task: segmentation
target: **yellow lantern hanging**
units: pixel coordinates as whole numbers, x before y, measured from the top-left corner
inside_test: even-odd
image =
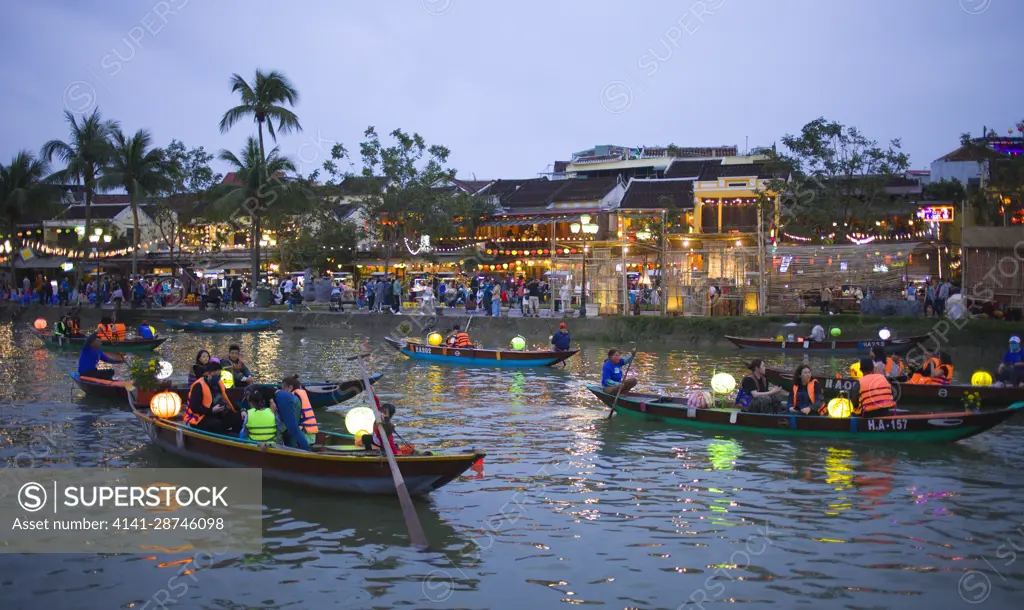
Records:
[[[849,418],[852,413],[853,407],[852,403],[843,391],[839,396],[839,397],[831,399],[827,404],[827,409],[829,417],[834,418]]]
[[[373,411],[368,407],[364,406],[361,406],[350,409],[346,414],[345,419],[345,426],[349,433],[353,435],[358,439],[364,434],[369,434],[375,421],[375,417]]]
[[[221,380],[224,385],[227,389],[233,388],[234,384],[234,375],[231,369],[227,368],[228,369],[222,369],[221,374]]]
[[[974,386],[990,386],[993,381],[991,374],[983,370],[974,372],[971,378],[971,384]]]
[[[780,342],[784,341],[784,337],[781,334],[776,336],[775,341]]]
[[[712,390],[717,394],[729,394],[736,386],[736,382],[733,376],[727,373],[717,373],[712,377],[711,384]]]
[[[856,379],[863,377],[863,372],[859,362],[855,362],[849,366],[848,372],[850,377]]]
[[[428,341],[429,345],[434,346],[439,346],[443,341],[442,335],[436,332],[428,334]]]
[[[156,394],[151,400],[150,405],[150,411],[154,416],[165,419],[170,419],[175,417],[179,414],[181,407],[181,397],[175,392],[165,391]]]

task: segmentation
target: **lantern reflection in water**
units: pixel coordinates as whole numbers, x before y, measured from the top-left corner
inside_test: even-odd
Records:
[[[734,440],[728,439],[715,439],[709,444],[707,448],[713,470],[732,470],[736,459],[742,456],[742,449]]]
[[[852,460],[855,456],[852,450],[844,449],[838,449],[829,447],[825,461],[826,483],[836,486],[832,489],[838,492],[853,488],[854,478]],[[837,515],[841,512],[853,508],[846,495],[838,495],[834,501],[829,503],[830,511],[824,511],[828,515]]]

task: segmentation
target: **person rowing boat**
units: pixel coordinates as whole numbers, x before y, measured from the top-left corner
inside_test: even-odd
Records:
[[[608,351],[608,358],[603,365],[602,370],[602,386],[606,392],[626,394],[637,385],[637,379],[634,377],[623,378],[622,365],[627,364],[634,358],[634,355],[622,356],[619,350],[613,348]]]
[[[110,363],[123,363],[123,358],[116,358],[107,355],[101,350],[102,342],[101,338],[94,332],[87,338],[81,351],[78,366],[78,373],[80,377],[88,377],[99,379],[112,380],[115,372],[111,369],[98,370],[98,365],[99,361]]]
[[[1017,386],[1024,387],[1024,352],[1021,351],[1021,340],[1019,336],[1012,336],[1009,341],[1009,347],[1002,360],[997,370],[996,381],[992,386],[999,387],[1012,387]]]

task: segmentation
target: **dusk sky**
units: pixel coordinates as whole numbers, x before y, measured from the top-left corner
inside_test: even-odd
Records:
[[[233,71],[250,80],[256,68],[284,71],[301,93],[296,111],[305,132],[280,138],[281,149],[307,174],[328,157],[332,142],[342,142],[355,154],[367,124],[384,134],[399,126],[452,149],[451,165],[465,178],[527,178],[549,169],[549,164],[597,144],[707,146],[711,145],[768,146],[820,115],[858,128],[879,142],[901,137],[913,168],[928,168],[932,160],[956,148],[962,131],[979,135],[984,125],[1002,134],[1023,118],[1020,39],[1024,6],[1021,0],[878,0],[530,1],[406,0],[391,2],[201,2],[194,0],[82,2],[35,0],[6,3],[2,55],[5,94],[0,99],[0,160],[5,163],[21,148],[37,152],[46,139],[67,137],[62,111],[86,112],[96,103],[105,117],[119,120],[127,131],[148,127],[160,146],[175,138],[215,153],[225,147],[236,151],[256,127],[246,122],[221,135],[217,126],[225,110],[238,103],[228,86]]]

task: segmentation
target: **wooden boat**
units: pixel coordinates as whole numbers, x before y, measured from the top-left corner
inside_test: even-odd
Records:
[[[338,383],[318,382],[302,384],[307,391],[311,406],[315,409],[340,404],[353,398],[364,390],[364,383],[361,378]],[[83,378],[76,372],[71,372],[70,376],[75,384],[88,395],[93,397],[125,400],[129,394],[124,380],[110,381],[92,378]],[[244,388],[229,388],[228,396],[234,404],[240,403],[244,398]],[[137,392],[136,396],[141,402],[135,406],[147,409],[154,392]],[[189,390],[188,386],[170,388],[185,401]],[[370,377],[370,383],[375,384],[383,375],[377,374]],[[261,384],[277,389],[277,384]]]
[[[152,351],[169,339],[165,337],[152,338],[154,339],[130,338],[120,341],[102,341],[102,350],[110,352],[139,352]],[[36,333],[46,347],[54,349],[80,349],[84,346],[87,335],[59,336],[52,333]]]
[[[244,323],[226,322],[205,323],[203,322],[188,322],[172,320],[164,320],[163,322],[170,328],[188,331],[209,332],[245,332],[266,330],[279,321],[276,319],[267,320],[259,319],[257,320],[250,320]]]
[[[486,366],[525,367],[538,367],[551,366],[564,361],[576,354],[580,350],[556,351],[546,350],[526,351],[467,348],[456,348],[444,346],[432,346],[417,341],[401,340],[385,336],[385,341],[392,347],[410,358],[453,364],[468,364]]]
[[[395,495],[395,487],[388,461],[376,452],[370,453],[353,444],[355,439],[350,435],[326,431],[319,432],[311,451],[289,448],[282,445],[267,445],[233,437],[200,431],[183,425],[179,417],[174,420],[157,419],[146,409],[132,409],[152,442],[170,453],[214,467],[239,468],[261,468],[265,478],[316,489],[360,495]],[[452,454],[418,454],[395,456],[410,495],[424,495],[449,483],[464,473],[485,456],[485,452],[476,449]],[[129,400],[133,406],[136,401],[133,395]]]
[[[868,353],[872,347],[883,347],[887,353],[903,353],[908,351],[918,344],[927,340],[928,335],[903,338],[892,338],[888,339],[816,341],[805,339],[801,341],[779,341],[767,338],[748,338],[729,336],[724,337],[741,349],[749,349],[773,351],[811,352]]]
[[[927,385],[902,382],[893,382],[893,392],[900,407],[915,405],[925,405],[932,406],[946,404],[952,406],[961,407],[966,393],[979,393],[980,407],[997,408],[1005,408],[1014,403],[1024,401],[1024,388],[1008,387],[975,386],[962,384],[940,385]],[[851,392],[857,381],[853,379],[822,376],[814,376],[826,398],[836,397],[841,391]],[[787,389],[792,387],[792,372],[778,369],[766,368],[766,377],[768,381]]]
[[[1024,402],[1017,402],[1003,410],[982,412],[903,413],[891,416],[872,418],[836,418],[787,414],[769,414],[747,413],[733,409],[702,409],[687,407],[683,398],[631,393],[618,397],[617,404],[615,394],[604,392],[600,386],[588,385],[588,389],[607,405],[616,404],[615,409],[618,413],[717,431],[727,430],[764,434],[883,441],[894,443],[921,442],[952,442],[981,433],[1003,422],[1024,409]]]

